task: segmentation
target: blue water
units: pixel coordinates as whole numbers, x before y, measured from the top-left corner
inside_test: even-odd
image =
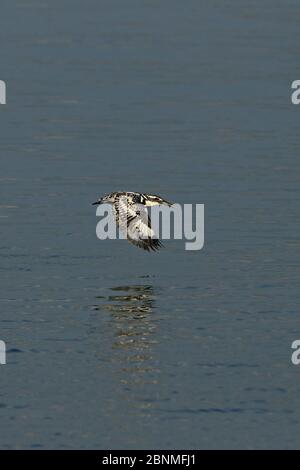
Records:
[[[300,4],[293,0],[238,1],[120,0],[3,0],[0,9],[0,79],[7,83],[7,105],[0,107],[0,275],[0,338],[7,344],[7,365],[0,365],[0,448],[156,449],[201,448],[300,448],[300,368],[291,364],[291,342],[300,338],[299,313],[299,109],[290,103],[291,82],[299,78],[298,47]],[[92,202],[101,195],[116,190],[151,192],[178,203],[205,203],[205,245],[202,251],[185,252],[183,240],[165,241],[165,249],[153,255],[121,241],[99,241],[95,234],[97,220]]]

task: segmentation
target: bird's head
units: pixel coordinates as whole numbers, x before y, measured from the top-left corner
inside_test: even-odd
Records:
[[[104,196],[100,198],[91,205],[109,204],[114,204],[115,202],[115,193],[111,193],[109,194]]]
[[[159,196],[155,195],[147,195],[146,198],[145,204],[146,206],[163,205],[172,206],[173,204],[167,201]]]

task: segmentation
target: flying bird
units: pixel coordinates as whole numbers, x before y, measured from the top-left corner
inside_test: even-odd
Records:
[[[173,205],[159,196],[135,192],[113,192],[97,200],[93,205],[106,204],[111,204],[113,209],[115,220],[121,231],[125,234],[128,241],[134,245],[139,247],[147,251],[156,251],[163,246],[159,239],[156,236],[154,231],[151,226],[151,220],[147,210],[147,207],[158,205],[165,205],[169,206]]]

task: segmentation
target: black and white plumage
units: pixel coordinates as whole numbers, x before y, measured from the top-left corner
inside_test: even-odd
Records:
[[[146,207],[157,205],[165,205],[170,206],[173,205],[159,196],[155,195],[133,192],[113,192],[97,200],[93,205],[106,204],[112,204],[114,215],[116,223],[129,242],[147,251],[156,251],[163,246],[160,241],[156,236],[154,231],[151,226],[151,220]]]

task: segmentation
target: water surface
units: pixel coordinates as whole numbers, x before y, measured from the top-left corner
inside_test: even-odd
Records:
[[[0,448],[112,448],[300,448],[300,394],[299,371],[290,361],[292,341],[299,338],[299,136],[297,107],[290,104],[290,84],[298,75],[299,2],[294,1],[254,0],[248,5],[238,1],[146,1],[12,0],[2,2],[0,24],[0,79],[7,81],[7,106],[1,106],[0,125],[0,258],[1,294],[0,338],[8,344],[7,364],[0,369]],[[157,254],[144,253],[123,240],[100,242],[94,233],[97,221],[91,202],[104,193],[118,189],[157,193],[176,203],[205,203],[205,245],[202,251],[186,252],[183,241],[165,242],[166,248]]]

